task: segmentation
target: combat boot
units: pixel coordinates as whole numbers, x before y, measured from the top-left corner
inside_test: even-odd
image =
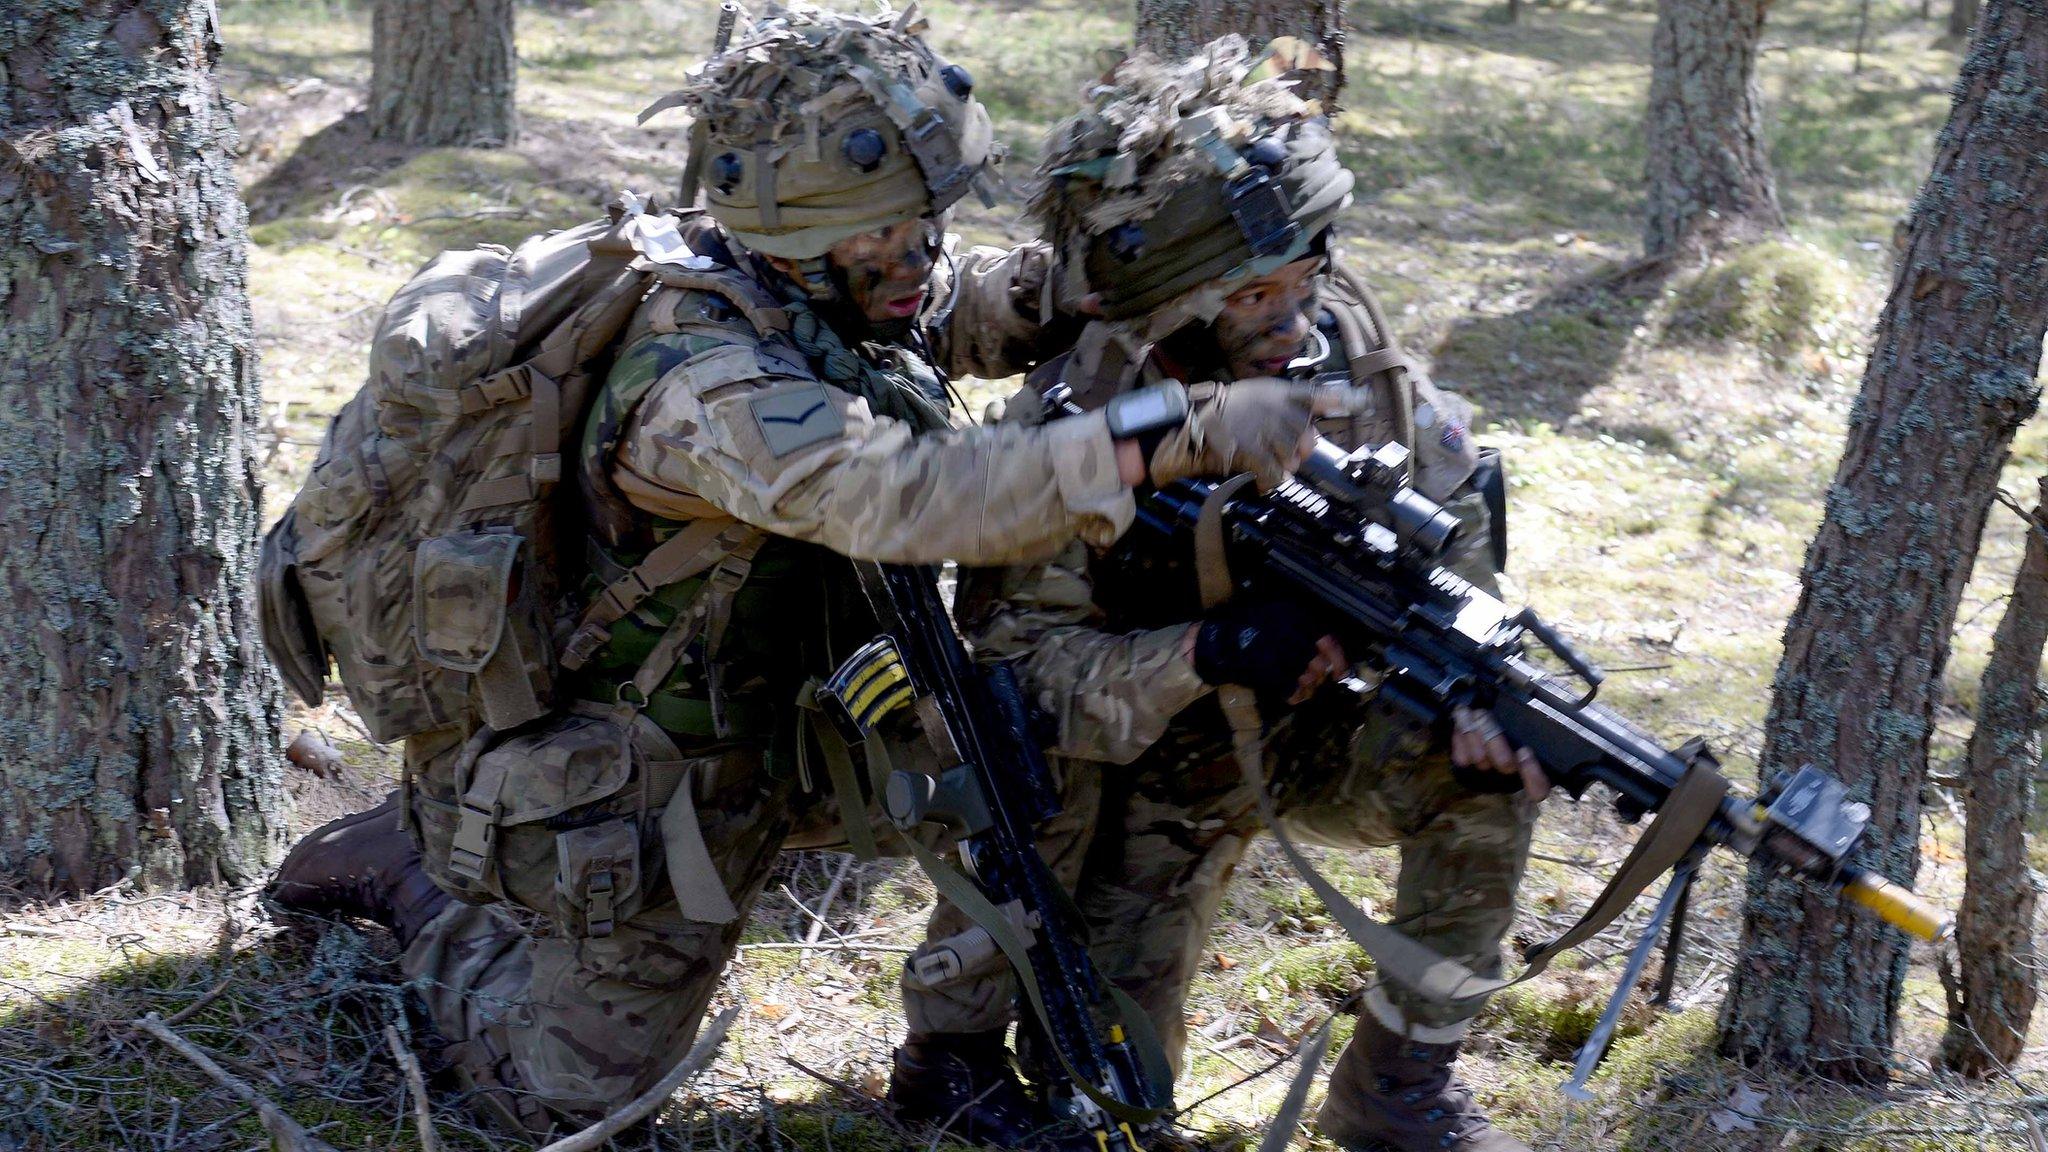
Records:
[[[290,851],[267,890],[270,898],[286,910],[321,916],[349,916],[370,920],[392,930],[403,950],[451,900],[426,874],[418,850],[401,824],[398,791],[394,791],[385,801],[371,809],[335,820],[310,833]]]
[[[1011,1061],[1002,1030],[984,1032],[913,1035],[895,1050],[888,1100],[903,1123],[943,1126],[952,1137],[973,1143],[1006,1148],[1035,1146],[1052,1121],[1028,1094]]]
[[[1426,1043],[1402,1038],[1366,1011],[1360,1014],[1357,1030],[1332,1073],[1327,1099],[1317,1121],[1324,1135],[1354,1152],[1533,1152],[1528,1145],[1496,1129],[1452,1070],[1461,1043]]]

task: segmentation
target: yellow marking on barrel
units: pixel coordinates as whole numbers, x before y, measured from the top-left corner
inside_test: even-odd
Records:
[[[1860,871],[1844,884],[1842,892],[1853,901],[1871,910],[1887,922],[1916,937],[1931,942],[1941,942],[1953,933],[1953,922],[1945,911],[1918,896],[1910,890],[1870,871]]]

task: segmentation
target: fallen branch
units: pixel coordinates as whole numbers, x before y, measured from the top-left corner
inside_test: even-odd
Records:
[[[264,1128],[276,1142],[281,1152],[338,1152],[332,1146],[316,1138],[274,1104],[243,1081],[232,1076],[203,1051],[172,1030],[155,1012],[141,1019],[130,1021],[130,1026],[152,1036],[189,1061],[234,1095],[254,1108]]]
[[[845,858],[820,901],[819,910],[805,936],[804,943],[816,943],[826,927],[826,917],[829,913],[844,883],[857,861],[856,857],[850,854]]]
[[[220,995],[235,982],[237,976],[230,974],[191,1003],[163,1020],[165,1027],[174,1027],[183,1023],[190,1019]]]
[[[623,1108],[584,1130],[544,1146],[537,1152],[591,1152],[659,1108],[689,1079],[709,1063],[738,1013],[740,1007],[734,1006],[726,1010],[713,1020],[686,1056],[661,1080]]]
[[[387,1044],[404,1075],[413,1100],[416,1127],[423,1152],[440,1152],[439,1142],[432,1122],[428,1097],[422,1071],[416,1056],[402,1042],[394,1026],[387,1023],[383,1030]]]
[[[8,935],[45,938],[64,938],[69,934],[62,929],[48,926],[16,923],[0,924],[0,935]]]
[[[862,952],[908,954],[917,950],[911,946],[842,940],[810,942],[784,941],[758,942],[739,946],[739,951],[776,950],[838,952]]]

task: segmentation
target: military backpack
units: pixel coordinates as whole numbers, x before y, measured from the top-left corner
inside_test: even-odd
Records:
[[[578,604],[584,527],[575,484],[563,485],[563,444],[573,442],[617,341],[642,299],[660,282],[733,292],[690,251],[673,216],[642,213],[629,193],[613,203],[610,218],[531,238],[514,250],[489,246],[438,255],[395,294],[377,326],[368,382],[333,420],[305,485],[264,541],[259,574],[265,643],[287,683],[309,704],[321,701],[330,662],[373,739],[386,741],[475,721],[504,732],[553,711],[562,647],[597,630],[632,606],[607,592],[610,603]],[[622,582],[627,591],[667,583],[715,542],[699,534],[649,557]]]

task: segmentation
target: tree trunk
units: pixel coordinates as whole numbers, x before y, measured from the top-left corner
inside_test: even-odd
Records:
[[[1169,59],[1189,57],[1212,40],[1231,32],[1242,34],[1255,50],[1278,36],[1294,36],[1317,46],[1335,66],[1335,71],[1303,73],[1301,95],[1333,105],[1343,83],[1344,26],[1341,0],[1137,0],[1137,44]]]
[[[1983,1077],[2011,1067],[2023,1049],[2037,994],[2034,974],[2038,958],[2032,935],[2039,884],[2028,863],[2026,828],[2032,800],[2032,776],[2040,760],[2040,670],[2048,627],[2048,477],[2040,481],[2038,505],[2030,517],[2025,556],[1981,681],[1979,712],[1966,754],[1966,889],[1957,927],[1958,975],[1950,994],[1949,1023],[1940,1054],[1942,1064],[1966,1076]]]
[[[286,832],[278,679],[262,655],[251,582],[260,523],[259,467],[248,442],[261,414],[246,286],[245,218],[231,165],[236,129],[212,72],[219,50],[210,0],[43,0],[0,22],[0,374],[0,628],[8,638],[0,647],[0,880],[41,890],[90,891],[129,877],[148,884],[254,880],[276,860]]]
[[[2040,89],[2048,70],[2048,14],[2034,1],[1991,0],[1966,58],[1932,171],[1919,195],[1822,523],[1806,558],[1802,595],[1787,628],[1759,768],[1767,774],[1809,763],[1832,767],[1873,810],[1862,861],[1895,879],[1911,879],[1917,866],[1919,797],[1955,612],[2014,431],[2038,406],[2037,376],[2048,307],[2048,108]],[[1822,892],[1752,870],[1741,952],[1722,1013],[1724,1051],[1753,1060],[1772,1059],[1839,1080],[1883,1081],[1908,957],[1905,938]]]
[[[1784,228],[1762,133],[1761,98],[1755,74],[1756,55],[1771,0],[1659,0],[1652,46],[1652,74],[1646,119],[1647,197],[1644,243],[1646,255],[1661,258],[1755,238]]]
[[[375,137],[428,146],[506,146],[516,138],[514,0],[376,0],[373,16],[373,66],[369,105],[370,124]]]
[[[1948,34],[1959,39],[1968,37],[1977,18],[1980,6],[1980,0],[1952,0],[1948,18]]]

